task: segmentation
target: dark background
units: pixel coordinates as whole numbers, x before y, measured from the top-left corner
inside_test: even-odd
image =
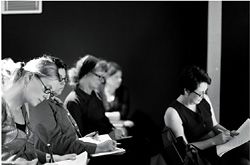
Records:
[[[9,57],[16,61],[27,61],[45,53],[60,57],[70,67],[82,56],[89,54],[119,63],[123,69],[125,85],[129,87],[131,103],[131,114],[138,110],[148,115],[159,128],[162,123],[164,113],[170,102],[178,97],[178,75],[185,65],[195,64],[206,69],[207,57],[207,20],[208,2],[126,2],[76,2],[43,2],[43,14],[2,15],[2,58]],[[221,123],[231,128],[237,128],[249,115],[249,2],[223,2],[222,17],[222,47],[221,90]],[[65,98],[71,89],[68,85],[60,98]]]

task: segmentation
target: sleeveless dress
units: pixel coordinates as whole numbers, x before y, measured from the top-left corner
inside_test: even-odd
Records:
[[[213,129],[212,117],[211,108],[208,102],[204,99],[197,105],[197,112],[193,112],[193,111],[186,107],[181,103],[176,100],[171,103],[170,106],[171,107],[175,109],[179,115],[183,123],[184,132],[187,140],[190,143],[199,141]],[[213,165],[217,165],[221,164],[225,165],[232,164],[243,165],[248,164],[242,161],[242,160],[246,161],[247,159],[249,162],[249,142],[246,143],[228,152],[221,157],[218,156],[216,152],[216,148],[215,146],[202,150],[200,150],[200,154],[204,157]]]
[[[188,142],[190,143],[200,141],[200,139],[209,133],[213,128],[212,117],[211,108],[208,102],[204,99],[197,105],[197,112],[194,112],[190,109],[185,106],[181,103],[176,100],[171,103],[170,106],[171,107],[175,109],[179,115],[182,121],[184,130],[184,133]],[[216,148],[215,146],[204,150],[200,150],[200,155],[205,158],[213,165],[221,164],[219,158],[216,153]]]

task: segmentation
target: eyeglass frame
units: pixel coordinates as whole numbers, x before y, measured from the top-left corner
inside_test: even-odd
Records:
[[[36,76],[41,83],[44,89],[43,91],[45,94],[49,94],[51,98],[52,97],[54,96],[54,92],[44,84],[44,83],[41,79],[39,75],[36,75]]]
[[[198,97],[202,97],[203,98],[206,93],[204,93],[200,94],[195,91],[192,92],[195,93]]]
[[[66,75],[64,78],[61,77],[59,73],[58,74],[57,78],[58,76],[58,80],[60,83],[64,81],[65,83],[69,80],[68,79]],[[66,69],[64,68],[58,68],[61,69]]]
[[[66,72],[67,73],[67,66],[66,64],[62,63],[62,61],[60,61],[60,59],[53,57],[52,56],[52,61],[53,61],[57,68],[57,75],[59,83],[60,82],[64,82],[62,81],[67,82],[68,80],[67,74],[65,74],[67,75],[63,78],[61,78],[61,75],[59,73],[59,69],[64,69]]]
[[[105,77],[98,74],[94,72],[91,72],[91,73],[100,79],[104,81],[105,81]]]

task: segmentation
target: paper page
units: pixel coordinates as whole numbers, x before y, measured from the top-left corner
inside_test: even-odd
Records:
[[[83,137],[78,139],[81,140],[85,142],[88,142],[98,144],[105,141],[110,140],[112,140],[108,134],[102,134],[104,135],[100,135],[93,137]],[[106,155],[117,154],[121,154],[125,153],[125,149],[116,147],[116,149],[112,151],[104,152],[93,154],[90,155],[93,157],[94,157]]]
[[[87,157],[88,159],[87,154],[87,152],[84,152],[82,153],[78,155],[77,155],[75,160],[66,160],[58,162],[55,162],[55,164],[60,165],[87,165],[87,160],[88,162]]]
[[[112,140],[108,134],[102,134],[104,135],[100,135],[92,137],[83,137],[78,139],[85,142],[88,142],[98,144],[105,141],[110,140]]]
[[[233,137],[233,139],[232,139],[226,143],[221,145],[216,146],[217,151],[217,155],[221,157],[222,155],[231,150],[234,148],[235,148],[249,141],[250,139],[250,119],[247,119],[240,127],[237,131],[238,133],[239,131],[239,135]]]
[[[116,147],[116,149],[112,151],[99,153],[93,154],[90,155],[93,157],[101,156],[105,155],[120,154],[121,154],[125,153],[125,149]]]

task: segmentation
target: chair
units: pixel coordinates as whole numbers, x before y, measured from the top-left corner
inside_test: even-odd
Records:
[[[185,145],[186,145],[183,139],[183,137],[180,137],[176,138],[174,134],[170,128],[169,127],[165,127],[162,131],[161,133],[162,137],[163,145],[162,155],[168,165],[183,165],[184,163],[184,158],[183,160],[185,149]]]

